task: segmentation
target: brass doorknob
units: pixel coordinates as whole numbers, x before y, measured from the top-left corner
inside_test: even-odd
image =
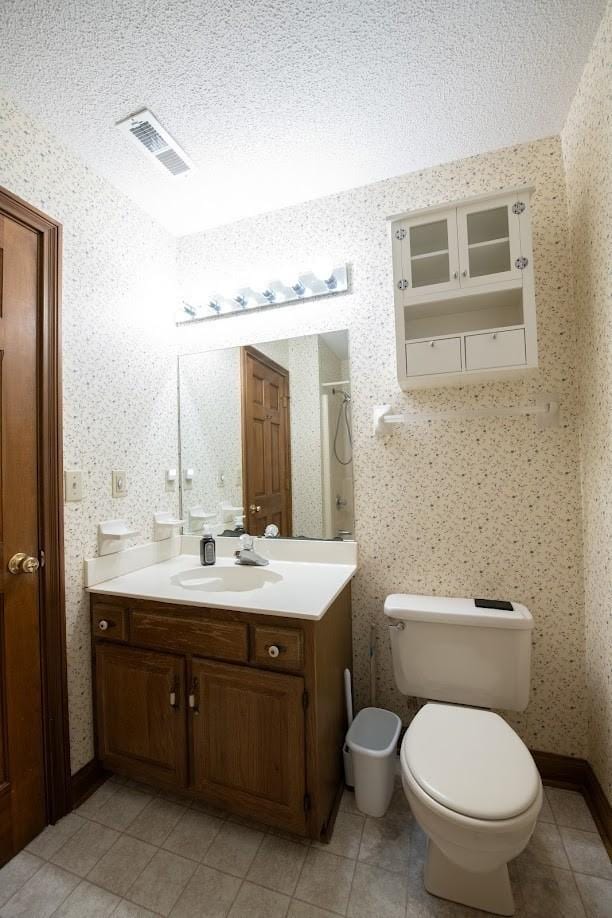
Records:
[[[249,507],[250,512],[255,513],[255,512],[259,512],[261,511],[261,507],[260,505],[251,504]]]
[[[36,572],[39,568],[40,564],[37,558],[28,555],[21,552],[12,556],[8,563],[8,569],[11,574],[18,574],[23,573],[30,574]]]

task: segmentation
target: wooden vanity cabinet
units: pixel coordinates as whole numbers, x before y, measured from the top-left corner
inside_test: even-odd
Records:
[[[301,835],[324,839],[329,838],[343,785],[342,746],[346,729],[342,673],[352,662],[350,586],[346,587],[319,622],[275,616],[168,604],[118,597],[108,598],[93,594],[91,599],[96,710],[97,757],[103,766],[117,773],[200,799],[232,812]]]

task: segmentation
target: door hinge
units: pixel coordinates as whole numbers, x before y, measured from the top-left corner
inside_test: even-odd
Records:
[[[302,698],[303,709],[306,710],[308,706],[309,700],[308,690],[304,690]]]
[[[310,811],[311,807],[311,799],[309,794],[305,792],[304,796],[303,803],[304,812],[307,813]]]
[[[526,206],[524,202],[519,201],[512,204],[512,210],[513,214],[518,215],[522,214],[526,210]]]
[[[403,240],[406,236],[406,231],[404,228],[400,228],[395,231],[395,238],[398,240]]]
[[[397,286],[399,290],[404,290],[408,289],[409,285],[408,281],[405,279],[401,279],[397,282]]]
[[[524,270],[528,265],[528,258],[521,256],[515,260],[515,266],[517,269]]]

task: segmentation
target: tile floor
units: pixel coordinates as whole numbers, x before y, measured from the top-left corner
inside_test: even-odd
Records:
[[[195,804],[188,806],[181,799],[118,779],[111,779],[75,812],[41,833],[31,844],[0,871],[0,918],[107,918],[157,918],[333,918],[339,914],[359,918],[483,918],[483,913],[432,898],[422,888],[425,837],[413,820],[399,785],[385,819],[364,818],[356,809],[352,793],[345,792],[331,844],[325,845],[298,840]],[[612,914],[612,867],[585,802],[577,793],[547,787],[545,805],[529,848],[510,865],[519,918],[610,918]]]

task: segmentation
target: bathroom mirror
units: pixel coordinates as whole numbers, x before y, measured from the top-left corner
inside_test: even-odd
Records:
[[[181,514],[185,532],[198,534],[208,525],[214,534],[239,535],[244,530],[254,535],[276,534],[283,538],[353,539],[353,487],[350,379],[347,330],[179,356],[179,423]]]

